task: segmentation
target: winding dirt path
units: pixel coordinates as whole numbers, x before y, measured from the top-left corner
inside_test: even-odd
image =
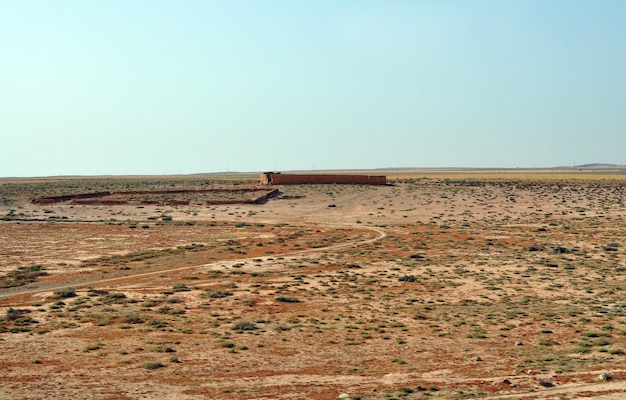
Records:
[[[128,272],[123,275],[109,278],[93,278],[89,277],[82,279],[76,279],[72,281],[57,282],[44,284],[39,285],[35,287],[20,287],[7,289],[4,293],[0,294],[0,300],[15,296],[46,292],[68,287],[69,286],[76,288],[95,285],[100,285],[112,282],[127,280],[131,278],[142,278],[154,275],[164,275],[181,271],[214,266],[226,262],[230,264],[240,263],[259,258],[258,256],[235,259],[222,260],[206,264],[199,264],[163,269],[158,269],[147,272],[136,273]],[[383,229],[376,227],[371,227],[359,226],[359,229],[367,229],[375,232],[379,235],[373,238],[355,241],[352,240],[345,242],[323,247],[300,250],[274,254],[275,257],[296,256],[306,254],[330,251],[348,247],[357,247],[378,241],[386,237],[386,233]],[[339,224],[332,227],[341,227]],[[351,225],[348,227],[355,227]]]

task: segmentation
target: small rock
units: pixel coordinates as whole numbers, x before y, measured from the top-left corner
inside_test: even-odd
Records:
[[[544,387],[549,388],[556,386],[552,383],[548,381],[541,381],[543,380],[539,381],[539,384]]]
[[[515,346],[522,346],[523,344],[524,343],[520,341],[516,341],[518,342],[515,342]]]
[[[611,379],[612,378],[610,374],[606,373],[602,373],[599,375],[599,379],[603,381],[607,381]]]
[[[505,378],[502,382],[503,383],[509,385],[511,385],[511,381],[510,380]]]
[[[338,396],[339,399],[350,399],[350,395],[346,393],[343,393]]]
[[[477,361],[482,361],[482,358],[479,356],[478,356],[474,359]]]

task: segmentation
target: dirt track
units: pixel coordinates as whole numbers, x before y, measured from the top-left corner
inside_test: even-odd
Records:
[[[136,271],[126,272],[122,276],[109,278],[96,277],[78,278],[61,282],[50,282],[39,285],[32,285],[6,289],[0,292],[0,300],[14,296],[39,293],[44,292],[50,292],[70,286],[77,289],[84,287],[99,287],[127,281],[147,278],[156,275],[164,275],[182,272],[186,270],[203,269],[214,269],[224,266],[223,262],[215,263],[174,267],[159,269],[148,272],[140,272]],[[369,244],[384,238],[386,234],[382,229],[373,227],[364,227],[360,229],[368,229],[378,233],[378,237],[364,240],[350,241],[330,245],[325,247],[279,253],[275,257],[300,256],[310,253],[316,253],[333,251],[348,247],[357,247]],[[258,257],[240,258],[239,259],[229,260],[229,264],[245,263],[253,260]]]

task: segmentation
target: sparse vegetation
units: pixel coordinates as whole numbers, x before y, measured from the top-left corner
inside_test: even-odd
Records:
[[[222,298],[234,295],[231,291],[223,290],[216,290],[210,289],[205,292],[205,293],[201,294],[201,297],[215,299]]]
[[[44,268],[40,265],[34,265],[30,266],[19,267],[16,269],[5,274],[0,276],[0,288],[6,288],[22,286],[35,281],[38,277],[48,275]]]
[[[418,177],[404,178],[387,187],[337,186],[289,186],[271,207],[199,204],[190,194],[183,205],[91,206],[50,205],[45,210],[11,201],[11,219],[66,217],[73,222],[19,223],[8,221],[15,235],[6,239],[23,253],[8,260],[1,283],[14,272],[42,274],[4,294],[0,333],[14,372],[25,365],[36,371],[71,366],[66,378],[75,385],[85,379],[114,379],[130,388],[151,370],[167,367],[166,373],[149,374],[156,388],[206,379],[211,384],[186,386],[189,396],[218,398],[228,391],[236,397],[252,395],[247,387],[237,387],[229,381],[252,377],[262,382],[269,370],[287,374],[326,374],[339,383],[347,375],[378,389],[358,396],[379,399],[447,396],[455,398],[507,395],[543,390],[535,374],[554,377],[555,384],[574,383],[577,388],[598,380],[599,370],[611,370],[613,382],[626,379],[620,371],[626,344],[625,266],[623,180],[584,182],[529,179],[472,178],[458,176],[447,179]],[[407,381],[388,390],[378,386],[382,375],[404,373]],[[326,397],[329,386],[323,383],[300,388],[303,397]],[[255,397],[279,397],[283,386],[262,384],[255,388]],[[29,241],[55,244],[46,248],[48,260]],[[459,380],[440,379],[437,372],[448,368]],[[89,224],[76,221],[87,211],[96,215]],[[149,186],[167,188],[173,182],[165,179]],[[340,206],[341,212],[326,210],[329,200]],[[95,190],[111,190],[94,181],[88,184]],[[84,378],[76,378],[74,365],[80,365]],[[41,263],[38,270],[17,265]],[[197,187],[214,185],[197,180],[192,180]],[[150,229],[127,229],[145,223]],[[77,191],[88,192],[79,180]]]

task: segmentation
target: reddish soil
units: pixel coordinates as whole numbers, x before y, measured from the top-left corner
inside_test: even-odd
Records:
[[[332,399],[344,394],[359,399],[421,398],[620,399],[626,397],[626,336],[625,194],[623,182],[526,180],[505,182],[406,179],[393,186],[311,185],[280,187],[281,195],[261,205],[204,206],[190,199],[190,205],[112,205],[30,204],[24,196],[0,208],[0,249],[2,282],[19,267],[41,265],[46,275],[17,287],[0,289],[0,381],[0,398],[209,399]]]

